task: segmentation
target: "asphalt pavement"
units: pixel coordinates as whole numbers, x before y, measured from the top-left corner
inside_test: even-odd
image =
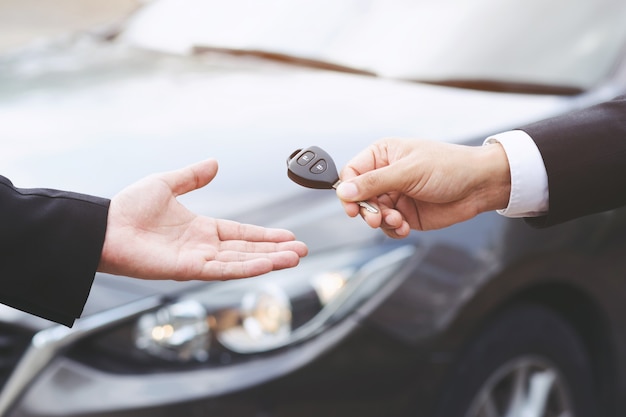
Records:
[[[146,1],[138,0],[0,0],[0,52],[11,50],[38,40],[75,32],[86,30],[114,23],[122,19]]]

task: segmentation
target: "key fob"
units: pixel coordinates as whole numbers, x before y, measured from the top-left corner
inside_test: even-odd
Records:
[[[327,152],[316,146],[311,146],[304,149],[299,149],[294,152],[287,158],[288,174],[289,178],[296,183],[307,188],[322,189],[332,189],[337,187],[340,181],[337,169],[333,160]],[[371,213],[379,213],[378,208],[365,201],[359,201],[357,204]]]
[[[318,189],[331,189],[339,180],[338,172],[334,162],[328,153],[316,146],[311,146],[306,148],[297,150],[290,155],[287,160],[288,171],[288,175],[291,180],[304,187]]]

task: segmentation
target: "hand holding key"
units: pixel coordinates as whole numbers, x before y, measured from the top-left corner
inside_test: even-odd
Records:
[[[482,212],[506,208],[510,191],[510,181],[508,161],[501,145],[467,146],[424,140],[390,138],[377,141],[362,151],[347,163],[341,174],[342,182],[337,191],[347,214],[353,217],[360,212],[354,202],[358,200],[374,198],[381,212],[379,216],[360,213],[371,227],[380,227],[389,237],[398,238],[407,237],[411,230],[429,230],[442,228],[471,218]]]
[[[338,172],[333,160],[328,153],[316,146],[312,146],[307,148],[294,151],[287,160],[289,178],[298,184],[307,188],[322,189],[336,189],[340,183]],[[364,201],[358,201],[357,204],[371,213],[379,213],[378,209],[369,203]]]

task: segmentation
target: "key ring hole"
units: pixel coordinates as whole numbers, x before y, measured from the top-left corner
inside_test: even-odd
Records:
[[[290,161],[299,153],[303,150],[302,149],[298,149],[292,153],[287,159],[287,165],[289,165]]]

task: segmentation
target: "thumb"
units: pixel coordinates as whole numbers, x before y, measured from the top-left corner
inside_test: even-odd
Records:
[[[364,201],[369,199],[398,189],[400,182],[397,178],[397,174],[396,170],[389,170],[390,166],[386,166],[372,171],[367,172],[340,183],[337,188],[337,195],[341,200],[353,202],[360,201]]]
[[[218,170],[218,162],[214,159],[210,159],[193,164],[183,168],[162,174],[162,179],[168,184],[174,195],[178,196],[200,188],[206,185],[214,179]]]

